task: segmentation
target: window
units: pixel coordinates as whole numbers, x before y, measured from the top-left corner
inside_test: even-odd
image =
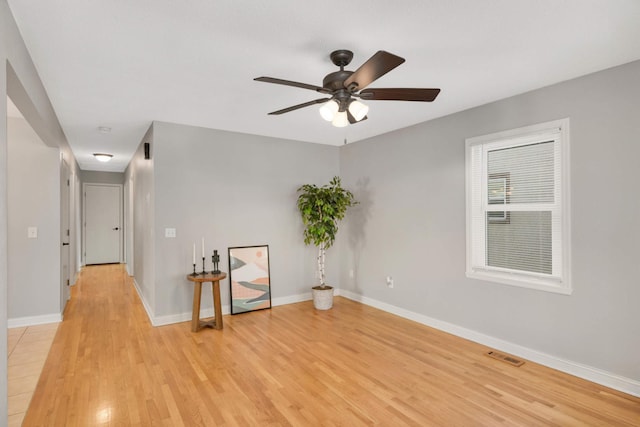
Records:
[[[569,118],[504,132],[466,139],[467,196],[467,276],[471,278],[566,294],[571,294],[570,270],[569,183]]]
[[[488,175],[488,205],[499,204],[503,205],[509,203],[510,197],[510,193],[508,189],[510,188],[510,175],[507,171],[506,173],[493,173]],[[487,214],[487,218],[490,223],[510,223],[510,211],[489,211]]]

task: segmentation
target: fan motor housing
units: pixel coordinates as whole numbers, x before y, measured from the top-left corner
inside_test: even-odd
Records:
[[[336,66],[343,67],[349,64],[353,57],[353,52],[345,49],[333,51],[330,55],[330,59]]]
[[[353,74],[353,71],[341,70],[339,71],[333,72],[327,75],[323,80],[323,87],[332,91],[335,91],[344,88],[344,82],[347,78]]]

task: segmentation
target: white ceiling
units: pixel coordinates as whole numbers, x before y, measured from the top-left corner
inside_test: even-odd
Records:
[[[254,1],[168,0],[61,0],[39,1],[9,0],[8,2],[67,137],[82,169],[123,171],[149,125],[155,120],[333,145],[356,141],[603,69],[640,59],[640,0],[404,0],[396,1],[354,0],[307,2],[288,0]],[[322,86],[322,77],[338,69],[328,60],[330,51],[345,48],[355,52],[349,69],[354,70],[378,50],[385,50],[405,58],[406,62],[369,87],[437,87],[443,90],[434,103],[370,101],[369,120],[339,130],[320,118],[317,105],[274,117],[266,113],[321,97],[314,91],[252,81],[257,76],[268,76]],[[92,158],[92,152],[113,152],[113,161],[103,165]],[[109,135],[98,131],[101,126],[113,128]]]

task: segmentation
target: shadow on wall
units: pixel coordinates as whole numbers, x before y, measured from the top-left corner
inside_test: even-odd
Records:
[[[358,277],[361,253],[365,245],[366,238],[365,233],[366,225],[371,214],[372,200],[369,185],[370,180],[367,176],[356,180],[356,187],[353,191],[355,198],[359,203],[349,209],[348,214],[350,218],[348,230],[348,243],[353,255],[353,275],[354,291],[362,294],[362,289],[360,289]]]

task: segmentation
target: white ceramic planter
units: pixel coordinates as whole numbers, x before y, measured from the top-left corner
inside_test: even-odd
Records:
[[[319,310],[327,310],[332,308],[333,302],[334,289],[331,287],[327,287],[323,289],[319,287],[313,287],[312,291],[314,307]]]

